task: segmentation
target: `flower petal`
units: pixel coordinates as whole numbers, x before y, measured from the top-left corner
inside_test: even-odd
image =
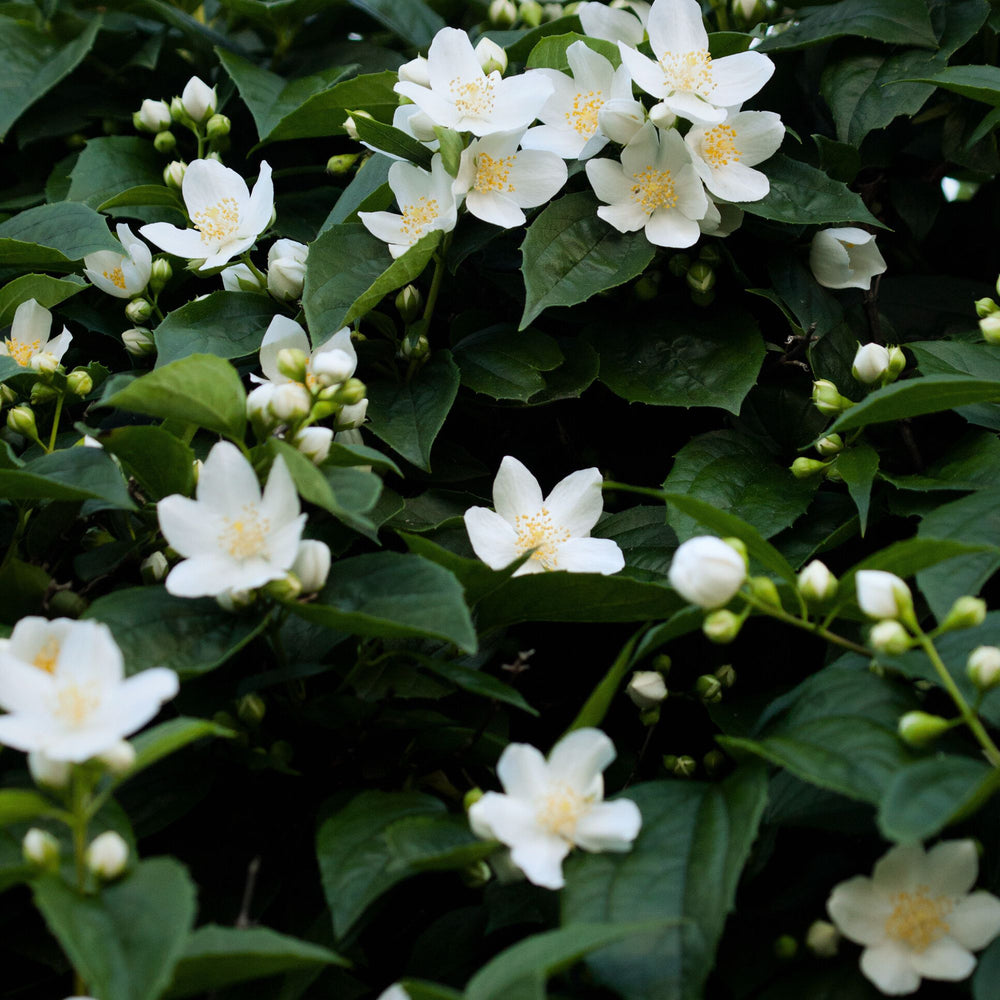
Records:
[[[925,860],[925,883],[928,887],[929,896],[963,896],[968,893],[976,881],[978,873],[978,856],[974,842],[970,839],[939,842],[927,852]]]
[[[918,989],[920,984],[920,977],[911,964],[911,953],[895,942],[888,942],[877,947],[866,948],[862,953],[860,961],[861,972],[883,993],[889,995],[903,995],[912,993]]]
[[[211,250],[206,244],[199,230],[191,229],[182,229],[168,223],[159,222],[145,225],[140,230],[141,234],[162,250],[181,258],[195,260],[207,257]]]
[[[538,511],[543,502],[541,489],[536,479],[520,461],[511,456],[504,456],[492,487],[495,511],[512,526],[519,515],[530,515]]]
[[[266,161],[261,161],[256,182],[248,200],[245,216],[241,213],[240,230],[242,235],[256,237],[268,227],[274,207],[274,191],[271,166]]]
[[[712,71],[715,87],[711,93],[711,101],[718,106],[727,107],[738,106],[756,94],[767,82],[773,74],[775,69],[773,61],[762,53],[754,51],[745,51],[713,60]]]
[[[570,850],[570,844],[556,836],[539,833],[534,838],[519,840],[511,849],[511,859],[516,866],[522,870],[530,882],[545,888],[558,889],[563,887],[564,881],[561,865]]]
[[[247,503],[258,507],[261,499],[260,487],[253,468],[236,446],[224,440],[214,445],[204,463],[200,473],[197,488],[197,500],[211,511],[226,516],[230,516],[240,512]]]
[[[100,691],[113,688],[124,679],[124,663],[121,651],[107,625],[94,621],[77,621],[72,629],[68,630],[60,646],[54,674],[59,681],[67,678],[89,685]]]
[[[28,344],[34,342],[45,343],[48,339],[52,321],[51,312],[32,298],[21,303],[17,306],[12,320],[10,334],[11,339]]]
[[[603,512],[603,496],[601,490],[603,478],[598,468],[592,467],[569,474],[557,484],[544,500],[544,505],[548,510],[554,522],[564,528],[573,536],[585,536],[590,532]]]
[[[518,799],[533,800],[537,797],[544,794],[549,784],[548,768],[544,757],[539,750],[530,744],[512,743],[507,746],[501,755],[496,767],[496,773],[506,794]]]
[[[570,733],[559,741],[550,753],[548,761],[550,780],[554,783],[564,784],[585,796],[594,794],[595,789],[603,790],[602,772],[616,757],[615,745],[603,731],[593,728],[581,728]]]
[[[156,508],[161,531],[170,546],[183,556],[189,557],[217,550],[219,546],[219,537],[223,527],[218,517],[208,515],[203,505],[196,501],[178,494],[173,494],[160,500]]]
[[[270,522],[270,530],[274,531],[290,523],[300,516],[301,508],[297,491],[284,459],[278,455],[272,464],[264,490],[260,506],[260,516]]]
[[[642,826],[642,816],[638,807],[631,799],[623,798],[614,801],[597,803],[578,821],[573,836],[574,842],[583,849],[595,852],[626,852],[630,849]]]
[[[174,596],[192,598],[196,597],[215,596],[236,589],[248,589],[242,586],[242,576],[239,565],[236,561],[219,554],[214,553],[195,556],[182,561],[172,568],[165,581],[166,591]]]
[[[8,655],[1,655],[0,660],[0,707],[11,713],[39,714],[46,711],[46,706],[54,691],[54,683],[50,673]]]
[[[277,365],[277,355],[284,348],[301,350],[309,355],[311,347],[308,336],[303,328],[293,320],[283,315],[275,315],[268,326],[259,350],[259,361],[263,372],[268,380],[280,384],[291,380],[279,371]]]
[[[877,946],[886,940],[885,924],[893,910],[888,893],[876,888],[869,877],[858,875],[835,886],[826,904],[827,911],[831,919],[844,936],[857,943],[870,946]]]
[[[215,160],[207,159],[196,159],[191,162],[186,169],[182,183],[182,194],[189,213],[192,218],[208,209],[212,209],[225,199],[235,200],[241,218],[246,211],[250,196],[245,181],[238,173]],[[148,237],[147,231],[150,227],[145,225],[139,232]]]
[[[958,902],[954,910],[947,917],[951,936],[963,946],[974,951],[986,947],[1000,932],[1000,899],[988,892],[981,890],[972,893]]]
[[[651,7],[647,24],[647,31],[653,52],[660,58],[666,52],[681,53],[708,49],[708,35],[703,23],[701,7],[697,0],[658,0]]]
[[[910,963],[917,974],[926,978],[951,981],[956,981],[964,979],[971,974],[977,962],[974,955],[949,935],[932,942],[924,951],[914,951],[910,958]]]
[[[681,248],[692,246],[700,238],[700,228],[697,222],[676,210],[658,209],[650,217],[645,227],[645,233],[648,240],[655,245],[664,247]]]
[[[925,855],[921,844],[912,845],[896,845],[875,864],[872,875],[872,881],[878,890],[888,893],[913,892],[918,885],[925,884]]]
[[[111,692],[95,715],[94,722],[116,732],[120,738],[130,735],[139,729],[157,714],[162,704],[176,695],[179,689],[178,677],[174,671],[165,667],[153,667],[145,670],[126,679]]]
[[[623,552],[614,540],[603,538],[579,537],[570,539],[559,545],[555,562],[557,569],[570,572],[598,573],[602,575],[609,575],[619,572],[625,565]]]
[[[498,514],[484,507],[472,507],[465,512],[464,521],[471,545],[477,557],[493,569],[503,569],[517,558],[519,553],[516,547],[516,532],[512,525]]]

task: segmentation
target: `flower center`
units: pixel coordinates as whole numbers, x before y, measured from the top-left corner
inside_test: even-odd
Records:
[[[571,538],[570,531],[552,523],[551,517],[546,507],[541,507],[539,511],[531,515],[516,515],[514,527],[517,533],[515,545],[519,554],[534,548],[530,558],[541,563],[545,569],[556,569],[558,564],[558,546]]]
[[[103,271],[103,276],[121,290],[126,290],[126,283],[121,266],[118,266],[110,271]]]
[[[477,158],[477,172],[474,187],[476,191],[481,193],[496,192],[514,192],[514,187],[510,180],[510,172],[515,156],[503,157],[495,159],[484,153],[480,153]]]
[[[703,141],[703,157],[715,169],[726,166],[731,162],[739,162],[741,155],[740,151],[736,144],[737,132],[731,125],[721,124],[705,133]]]
[[[715,88],[711,66],[712,59],[707,49],[701,49],[677,53],[666,52],[659,61],[667,89],[673,92],[690,92],[705,97]]]
[[[9,356],[13,358],[18,365],[22,367],[28,367],[32,356],[37,353],[40,346],[40,340],[36,340],[28,342],[21,341],[10,338],[5,341],[5,343]]]
[[[579,820],[587,810],[588,802],[573,789],[565,786],[555,786],[539,806],[536,818],[539,825],[545,830],[568,841],[572,841]]]
[[[56,695],[56,701],[53,715],[68,725],[74,727],[78,727],[84,724],[94,711],[99,707],[100,699],[89,687],[81,687],[75,684],[68,684],[60,689]]]
[[[671,174],[669,170],[656,170],[650,165],[633,177],[634,183],[631,189],[633,200],[639,204],[645,212],[651,213],[660,207],[674,208],[678,200]]]
[[[949,925],[944,918],[950,913],[954,905],[952,899],[946,896],[929,897],[927,886],[919,886],[914,893],[901,892],[894,897],[895,907],[885,923],[885,931],[891,937],[908,945],[916,952],[921,952],[950,931]]]
[[[425,233],[425,229],[433,224],[439,216],[439,205],[436,199],[429,199],[425,196],[421,196],[416,202],[403,207],[401,225],[402,230],[409,238],[411,242],[417,242]]]
[[[462,115],[483,117],[491,114],[494,108],[497,79],[491,74],[490,78],[485,76],[464,81],[457,77],[450,81],[449,86],[456,107]]]
[[[265,518],[261,518],[258,511],[246,504],[243,508],[243,516],[235,520],[224,518],[226,527],[219,536],[220,545],[229,555],[238,560],[245,560],[260,555],[266,548],[269,521]]]
[[[598,126],[598,113],[604,102],[602,91],[590,91],[586,93],[579,92],[574,96],[571,108],[565,115],[568,124],[580,135],[589,139],[596,133]]]
[[[239,207],[235,199],[231,197],[221,198],[216,204],[192,215],[192,221],[197,229],[202,233],[206,240],[220,243],[226,241],[236,233],[239,225]]]
[[[34,666],[50,674],[54,673],[55,667],[60,651],[60,642],[54,637],[50,637],[43,644],[33,659],[32,662]]]

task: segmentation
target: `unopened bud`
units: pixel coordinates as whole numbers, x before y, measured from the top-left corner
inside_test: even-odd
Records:
[[[665,677],[668,675],[672,666],[672,661],[669,655],[661,653],[655,656],[652,661],[652,665],[654,669]]]
[[[93,388],[93,378],[85,369],[76,369],[67,376],[67,387],[70,392],[76,396],[83,397],[89,394]]]
[[[776,938],[772,946],[775,957],[781,960],[790,960],[794,958],[798,951],[798,941],[792,935],[784,934]]]
[[[660,276],[659,272],[645,273],[633,284],[632,289],[637,299],[642,302],[649,302],[653,300],[658,296],[660,289]]]
[[[152,262],[149,285],[154,293],[158,293],[169,281],[173,274],[173,269],[169,261],[163,258],[159,258]]]
[[[311,371],[319,384],[324,387],[340,385],[350,379],[356,367],[356,359],[338,347],[319,351],[313,358],[311,364]]]
[[[982,319],[996,312],[1000,311],[1000,306],[991,298],[986,297],[976,301],[975,307],[978,318]]]
[[[183,102],[180,96],[174,96],[171,101],[169,106],[172,119],[178,122],[185,122],[189,117],[184,108]]]
[[[220,114],[213,114],[206,123],[206,135],[211,140],[216,140],[229,135],[231,128],[231,121],[227,116]]]
[[[957,599],[940,625],[940,632],[976,627],[984,622],[987,611],[987,606],[985,600],[972,596],[962,596]]]
[[[410,337],[404,338],[400,346],[400,355],[404,358],[411,360],[419,360],[428,356],[430,352],[429,340],[425,335],[421,334],[417,338],[415,342],[411,342]]]
[[[516,23],[518,15],[517,6],[510,0],[492,0],[488,9],[488,19],[491,25],[500,28],[510,28]]]
[[[737,637],[743,622],[742,617],[724,608],[710,613],[704,619],[702,629],[705,636],[712,642],[718,644],[727,644],[731,642]]]
[[[463,798],[463,807],[466,812],[485,795],[481,788],[476,787],[467,791]]]
[[[714,673],[724,688],[730,688],[736,683],[736,672],[731,664],[727,664],[718,668]]]
[[[917,710],[905,713],[900,719],[898,725],[898,733],[902,740],[910,746],[920,748],[927,746],[951,728],[950,722],[941,717]]]
[[[144,582],[152,584],[161,581],[166,575],[169,569],[169,564],[165,554],[161,551],[155,551],[140,563],[140,572]]]
[[[356,119],[361,118],[372,120],[373,116],[369,112],[361,110],[355,110],[344,120],[343,125],[344,130],[350,138],[358,141],[359,137],[356,124]]]
[[[1000,684],[1000,649],[996,646],[989,646],[983,645],[973,650],[967,661],[967,673],[970,679],[980,691],[988,691]]]
[[[33,371],[44,377],[53,375],[60,367],[60,362],[51,352],[45,351],[41,351],[31,356],[30,361],[30,366]]]
[[[351,171],[361,155],[360,153],[351,153],[347,154],[339,154],[331,156],[328,160],[326,166],[326,172],[333,176],[341,176],[345,175]]]
[[[276,361],[278,370],[281,374],[295,382],[304,382],[309,361],[309,357],[304,350],[296,348],[284,348],[278,351]]]
[[[1000,311],[979,320],[979,327],[983,337],[990,344],[1000,344]]]
[[[889,619],[876,623],[869,632],[869,642],[876,651],[890,655],[900,655],[906,652],[911,646],[911,638],[908,632],[898,621]]]
[[[545,22],[550,22],[558,19],[565,15],[564,6],[560,3],[551,2],[543,4],[543,18]]]
[[[690,778],[697,772],[697,763],[694,758],[688,755],[679,755],[676,758],[671,769],[674,775],[684,778]]]
[[[145,99],[142,103],[140,108],[133,116],[133,123],[138,130],[155,133],[169,128],[172,119],[170,107],[164,100]]]
[[[717,749],[714,749],[707,752],[702,759],[702,764],[706,772],[709,776],[713,776],[721,772],[727,765],[727,759],[724,753]]]
[[[695,685],[695,691],[698,697],[705,703],[715,703],[720,701],[722,696],[722,685],[720,681],[716,676],[707,674],[699,676]]]
[[[37,427],[35,417],[31,408],[25,404],[21,404],[10,409],[7,415],[7,426],[16,433],[32,439],[37,439]]]
[[[805,479],[813,477],[825,472],[828,468],[830,463],[810,458],[804,456],[800,456],[794,460],[790,467],[790,471],[796,479]]]
[[[508,60],[504,49],[485,36],[475,45],[475,53],[484,73],[488,75],[495,71],[499,72],[501,75],[506,71]]]
[[[296,449],[307,457],[315,465],[321,464],[329,454],[333,438],[333,430],[327,427],[311,426],[299,431],[292,442]]]
[[[635,671],[626,689],[626,693],[632,702],[641,709],[647,709],[655,707],[667,697],[668,693],[662,674],[656,671]]]
[[[757,600],[765,605],[778,608],[782,607],[781,600],[775,582],[768,577],[760,576],[752,578],[748,581],[750,592]]]
[[[217,105],[217,98],[215,88],[207,85],[199,77],[194,76],[187,82],[181,95],[181,100],[184,113],[196,123],[201,123],[213,116]]]
[[[743,540],[737,537],[730,536],[722,539],[724,543],[737,552],[743,560],[745,566],[749,565],[748,553],[746,545]]]
[[[71,778],[72,766],[69,762],[52,759],[41,751],[33,751],[28,754],[27,762],[29,773],[36,784],[42,787],[61,789],[67,787]]]
[[[133,356],[140,357],[152,354],[155,350],[155,343],[149,330],[137,327],[122,332],[122,341],[126,351]]]
[[[541,4],[535,0],[520,0],[519,9],[520,18],[523,24],[530,28],[537,28],[542,22],[544,12]]]
[[[231,590],[215,596],[216,602],[221,609],[231,613],[237,613],[251,606],[256,600],[256,591],[244,590]]]
[[[163,169],[163,180],[166,185],[180,191],[182,185],[184,176],[187,168],[185,163],[181,161],[172,161]]]
[[[891,346],[888,348],[889,354],[889,363],[885,379],[887,384],[896,380],[901,373],[905,370],[907,362],[905,353],[901,347],[897,346]]]
[[[284,422],[291,422],[301,420],[308,416],[312,406],[312,400],[310,392],[302,385],[296,382],[287,382],[275,387],[269,401],[269,408],[272,415],[278,420]]]
[[[714,268],[709,264],[700,260],[693,263],[688,270],[686,276],[686,282],[691,289],[696,292],[705,293],[713,289],[716,283],[716,274]]]
[[[832,457],[844,449],[844,442],[842,438],[839,434],[833,434],[822,437],[816,444],[816,450],[822,457]]]
[[[853,402],[840,394],[835,384],[831,380],[822,379],[813,382],[812,401],[818,410],[825,415],[837,415],[853,405]]]
[[[283,602],[296,600],[302,592],[303,588],[297,576],[287,572],[283,577],[269,582],[264,589],[268,595],[277,600]]]
[[[87,867],[102,880],[113,880],[123,873],[128,863],[129,849],[124,839],[115,831],[106,831],[94,839],[87,848],[86,857]]]
[[[365,398],[367,391],[365,384],[356,378],[350,378],[341,385],[334,396],[336,402],[346,407],[360,403]]]
[[[30,403],[34,406],[46,404],[55,401],[59,396],[59,392],[53,387],[39,380],[32,387],[29,396]]]
[[[823,562],[819,560],[812,560],[799,574],[797,580],[799,592],[808,603],[819,605],[831,600],[836,594],[838,587],[838,580]]]
[[[423,298],[419,290],[413,284],[408,284],[396,295],[395,306],[405,324],[413,323],[419,316],[423,307]]]
[[[806,947],[816,956],[820,958],[832,958],[837,954],[841,937],[840,933],[832,923],[824,920],[816,920],[810,925],[805,938]]]
[[[153,144],[156,151],[162,154],[169,154],[176,148],[177,142],[175,135],[170,131],[161,131],[154,137]]]
[[[120,777],[126,774],[133,768],[137,756],[134,747],[126,740],[122,739],[98,755],[98,760],[115,776]]]
[[[493,876],[492,871],[489,866],[485,861],[480,860],[469,865],[462,869],[459,874],[463,885],[471,889],[480,889],[484,886],[489,883]]]
[[[291,567],[291,572],[298,578],[303,592],[312,594],[318,592],[325,585],[331,564],[331,552],[328,546],[322,541],[310,539],[302,539],[299,544],[295,559]]]
[[[887,348],[875,343],[869,343],[858,347],[852,366],[852,374],[854,378],[866,385],[870,385],[882,379],[888,369],[889,355]]]
[[[237,703],[237,716],[244,724],[252,728],[258,727],[265,717],[267,709],[266,702],[258,693],[252,692],[241,697]]]
[[[125,309],[125,314],[128,320],[133,323],[138,324],[142,323],[149,319],[153,311],[151,303],[144,298],[140,297],[129,302]]]
[[[361,426],[365,421],[368,403],[367,398],[363,398],[356,404],[344,405],[334,418],[334,426],[339,431],[351,430]]]
[[[903,620],[907,625],[914,620],[912,594],[904,581],[892,573],[878,570],[859,570],[855,579],[857,600],[862,611],[871,618]]]
[[[43,871],[54,873],[58,871],[60,860],[60,846],[58,841],[50,832],[37,828],[30,828],[22,840],[22,855],[28,864]]]
[[[676,253],[671,256],[667,265],[668,271],[675,277],[685,277],[691,265],[691,259],[689,255],[685,253]]]
[[[18,397],[16,392],[9,386],[3,383],[0,387],[0,405],[10,405],[16,402]]]

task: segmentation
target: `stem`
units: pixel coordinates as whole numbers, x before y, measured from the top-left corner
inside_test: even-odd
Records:
[[[762,602],[750,595],[743,594],[744,599],[751,605],[758,610],[777,619],[818,636],[829,642],[868,657],[872,655],[870,650],[864,646],[830,631],[823,625],[795,617],[784,610]]]
[[[46,450],[49,454],[54,450],[55,446],[62,409],[65,396],[61,393],[57,398],[49,442]]]
[[[267,275],[255,266],[250,257],[249,251],[245,251],[240,258],[247,266],[261,285],[265,290],[267,286]]]
[[[930,660],[943,686],[950,696],[961,714],[963,720],[975,736],[983,749],[985,755],[994,768],[1000,768],[1000,751],[985,729],[981,721],[969,705],[941,658],[931,638],[919,628],[916,631],[916,639]]]
[[[451,240],[452,233],[447,233],[444,237],[440,247],[435,256],[435,269],[428,295],[423,316],[425,322],[429,329],[430,321],[433,315],[443,278],[447,253]]]
[[[88,821],[87,802],[87,789],[83,778],[78,771],[74,768],[72,790],[70,827],[72,834],[76,888],[81,896],[85,895],[87,879],[86,854]],[[74,967],[74,989],[77,995],[83,996],[89,993],[87,985],[80,971]]]

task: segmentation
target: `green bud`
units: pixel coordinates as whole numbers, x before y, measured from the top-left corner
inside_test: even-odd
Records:
[[[717,243],[713,242],[704,244],[700,249],[698,255],[698,259],[710,265],[718,265],[722,260],[722,255],[720,247]]]
[[[262,722],[266,714],[267,708],[265,701],[256,691],[243,696],[238,700],[236,709],[238,718],[246,725],[252,728],[258,727]]]
[[[544,12],[540,3],[535,0],[521,0],[519,7],[520,18],[523,24],[530,28],[537,28],[542,22]]]
[[[685,253],[678,253],[671,256],[667,266],[670,273],[675,277],[680,278],[686,276],[691,264],[691,259],[689,255]]]
[[[150,302],[144,298],[140,297],[134,299],[126,305],[125,312],[126,316],[129,321],[135,324],[140,324],[148,320],[152,315],[153,310]]]
[[[469,865],[460,871],[460,879],[465,886],[472,889],[479,889],[486,885],[493,877],[492,871],[486,861],[480,860]]]
[[[749,579],[750,592],[758,601],[772,607],[782,608],[781,600],[775,582],[768,577],[760,576]]]
[[[463,808],[466,812],[485,795],[480,787],[474,787],[465,793],[463,800]]]
[[[721,772],[727,765],[727,759],[724,753],[717,749],[713,749],[705,754],[702,759],[702,764],[706,772],[709,776],[713,776]]]
[[[705,293],[713,289],[716,283],[716,274],[714,268],[709,264],[703,261],[696,261],[689,268],[686,275],[686,282],[693,292]]]
[[[888,384],[896,380],[905,369],[907,364],[905,353],[901,347],[897,346],[891,346],[888,348],[889,358],[889,362],[884,379],[884,384]]]
[[[543,18],[547,22],[556,20],[564,15],[564,10],[561,3],[550,3],[543,4]]]
[[[844,442],[842,438],[839,434],[834,433],[823,437],[816,444],[816,450],[822,457],[832,457],[844,449]]]
[[[340,385],[335,394],[334,400],[341,405],[346,406],[353,405],[359,403],[365,398],[367,391],[365,384],[356,378],[352,377]]]
[[[715,289],[707,291],[690,290],[690,299],[693,304],[699,307],[704,308],[711,305],[715,298]]]
[[[1000,312],[988,316],[979,320],[979,327],[983,337],[990,344],[1000,344]]]
[[[652,301],[659,293],[659,274],[655,272],[645,274],[636,281],[633,286],[633,291],[639,301],[645,302]]]
[[[28,405],[21,404],[10,409],[7,415],[7,425],[13,432],[32,439],[37,439],[37,427],[34,413]]]
[[[176,190],[180,190],[186,170],[186,164],[182,161],[172,161],[163,169],[163,180],[166,185]]]
[[[79,397],[83,397],[89,394],[93,388],[93,380],[91,375],[83,368],[76,369],[67,376],[67,387],[70,392]]]
[[[138,327],[122,332],[123,345],[128,353],[136,357],[140,357],[152,354],[155,350],[155,343],[149,331],[143,328]]]
[[[673,774],[679,777],[686,778],[690,778],[696,773],[697,767],[697,763],[693,757],[686,755],[681,755],[677,757],[672,769]]]
[[[662,762],[663,766],[666,771],[672,771],[676,765],[679,758],[677,755],[670,754],[662,756]]]
[[[971,596],[962,596],[955,601],[940,627],[941,632],[974,627],[982,624],[985,619],[987,611],[987,606],[984,600]]]
[[[712,642],[718,644],[727,644],[735,640],[743,623],[742,617],[725,609],[719,609],[708,614],[703,621],[702,630],[705,636]]]
[[[934,741],[951,727],[949,722],[941,717],[917,710],[905,713],[900,719],[898,725],[898,733],[901,739],[910,746],[916,748],[925,747]]]
[[[985,297],[976,301],[975,306],[977,317],[981,319],[986,317],[1000,310],[1000,306],[991,298]]]
[[[818,410],[825,415],[837,415],[853,405],[853,402],[840,394],[835,384],[831,380],[822,379],[813,382],[812,401]]]
[[[517,22],[517,8],[511,0],[492,0],[488,9],[488,19],[491,25],[500,28],[511,28]]]
[[[978,646],[970,655],[967,662],[967,674],[977,688],[983,692],[991,690],[1000,683],[1000,649],[996,646]]]
[[[176,138],[171,131],[167,130],[158,133],[154,138],[153,143],[155,150],[162,154],[168,154],[176,148],[177,142]]]
[[[832,923],[824,920],[816,920],[809,927],[805,941],[807,948],[818,958],[832,958],[837,954],[841,937],[840,933]]]
[[[405,324],[413,323],[420,315],[423,307],[423,297],[418,288],[412,284],[408,284],[396,295],[395,306]]]
[[[168,260],[164,258],[158,258],[152,262],[149,286],[156,295],[169,282],[173,275],[173,271],[172,266]]]
[[[32,405],[42,405],[53,401],[59,397],[60,393],[53,387],[39,380],[32,386],[29,397],[30,401]]]
[[[190,117],[185,110],[183,102],[180,96],[174,96],[171,101],[170,106],[170,113],[174,121],[181,122],[186,122],[190,121]]]
[[[227,116],[216,113],[211,116],[208,120],[205,127],[207,136],[209,140],[217,140],[229,135],[231,128],[231,121]]]
[[[909,649],[912,643],[910,635],[901,623],[892,619],[888,619],[875,624],[869,632],[869,644],[878,652],[890,655],[901,655]]]
[[[720,680],[716,676],[706,674],[699,677],[696,682],[695,687],[695,691],[700,700],[706,703],[716,703],[720,701],[722,697],[722,685]]]
[[[773,946],[773,950],[775,957],[781,960],[790,960],[794,958],[798,950],[798,942],[792,935],[784,934],[775,939]]]
[[[427,357],[430,353],[430,348],[428,338],[422,333],[413,344],[409,337],[404,338],[400,346],[400,353],[401,357],[411,360],[419,360]]]
[[[64,589],[55,591],[48,600],[48,609],[57,617],[79,618],[87,609],[90,604],[85,598],[71,590]]]
[[[302,589],[301,583],[295,575],[287,572],[284,577],[268,582],[263,589],[267,594],[276,600],[283,602],[292,601],[300,596]]]
[[[16,392],[7,384],[2,384],[0,387],[0,405],[10,405],[16,402],[18,397]]]
[[[804,456],[800,456],[794,460],[790,467],[790,470],[794,477],[801,480],[811,478],[825,472],[831,463],[809,458]]]
[[[283,348],[278,352],[276,360],[277,366],[280,373],[294,382],[305,383],[306,371],[309,362],[309,357],[303,350],[294,348]]]
[[[657,671],[666,677],[668,675],[672,665],[672,661],[669,655],[665,654],[659,654],[652,659],[652,667]]]
[[[434,125],[434,132],[439,142],[439,149],[442,159],[442,164],[449,175],[453,177],[457,177],[461,163],[462,154],[465,147],[464,139],[460,133],[442,126]]]
[[[348,154],[340,154],[332,156],[328,159],[326,166],[326,172],[333,176],[344,176],[350,172],[362,154],[358,153],[350,153]]]
[[[718,668],[714,673],[724,688],[730,688],[735,684],[737,675],[735,670],[731,664],[727,664]]]

